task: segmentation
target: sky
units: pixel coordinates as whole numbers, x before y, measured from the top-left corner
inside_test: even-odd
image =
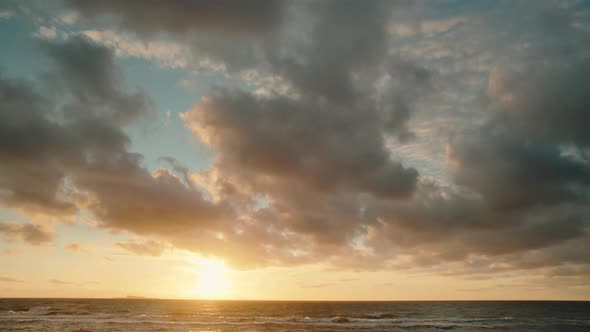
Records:
[[[500,300],[521,299],[590,300],[590,1],[331,0],[103,1],[84,0],[0,1],[0,297],[141,297],[215,299],[279,300]]]

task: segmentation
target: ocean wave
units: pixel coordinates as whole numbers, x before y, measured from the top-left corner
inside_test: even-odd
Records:
[[[392,313],[385,313],[377,312],[375,313],[371,313],[365,314],[360,316],[360,318],[371,319],[387,319],[396,318],[396,315]]]
[[[199,316],[194,313],[180,312],[170,312],[166,315],[168,316],[173,317],[197,317]]]
[[[200,315],[186,311],[172,311],[165,314],[160,313],[119,315],[110,313],[92,313],[85,310],[68,308],[34,307],[27,310],[22,310],[13,314],[21,318],[34,316],[43,317],[49,321],[53,319],[65,320],[68,316],[71,321],[82,322],[101,322],[108,325],[119,324],[131,325],[136,324],[165,324],[203,326],[242,326],[295,327],[299,328],[304,326],[326,328],[338,326],[347,326],[347,328],[370,328],[375,327],[413,329],[429,329],[450,330],[460,328],[475,328],[486,329],[492,327],[506,326],[513,318],[508,316],[493,318],[476,318],[447,317],[401,318],[390,312],[375,312],[352,316],[343,315],[324,317],[292,316],[208,316]]]
[[[30,307],[32,308],[24,307],[20,307],[12,308],[8,310],[0,311],[0,313],[7,314],[27,315],[30,316],[38,316],[43,315],[50,311],[52,308],[48,306],[42,306],[44,307],[39,306],[41,307]]]
[[[199,302],[156,302],[150,306],[140,303],[97,300],[56,300],[52,302],[44,300],[0,301],[0,331],[21,331],[34,332],[57,331],[72,332],[81,327],[84,331],[118,331],[135,332],[158,331],[175,332],[198,331],[230,331],[234,332],[269,331],[279,332],[296,331],[327,332],[420,331],[517,331],[542,329],[548,331],[587,331],[590,323],[586,314],[573,316],[564,310],[558,315],[545,314],[533,315],[523,310],[490,310],[486,307],[472,309],[473,304],[453,304],[458,310],[450,310],[446,307],[440,311],[432,310],[433,304],[428,304],[419,310],[415,304],[401,305],[370,304],[364,308],[358,304],[328,304],[324,305],[294,303],[289,305],[258,303],[218,303],[214,306],[198,305]],[[574,303],[579,313],[586,313],[586,308]]]
[[[82,316],[91,315],[92,313],[87,311],[75,310],[51,310],[42,315],[47,316],[56,316],[60,315],[69,316]]]
[[[337,317],[333,317],[331,320],[331,322],[336,323],[348,323],[352,320],[348,319],[350,318],[338,316]]]

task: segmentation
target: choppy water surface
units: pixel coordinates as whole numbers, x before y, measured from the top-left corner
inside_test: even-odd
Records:
[[[25,331],[29,332],[48,331],[88,331],[92,332],[107,331],[180,331],[184,332],[193,331],[438,331],[442,330],[465,331],[590,331],[590,302],[266,302],[244,301],[134,300],[44,299],[0,299],[0,331]]]

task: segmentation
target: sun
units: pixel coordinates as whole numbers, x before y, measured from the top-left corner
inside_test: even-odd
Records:
[[[198,293],[200,298],[222,298],[227,297],[230,293],[232,285],[229,269],[225,265],[223,262],[211,259],[201,260],[198,264],[197,271],[199,277],[198,282]]]

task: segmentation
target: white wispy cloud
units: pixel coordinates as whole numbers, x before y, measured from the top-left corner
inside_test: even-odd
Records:
[[[131,36],[111,30],[85,30],[80,33],[97,43],[101,44],[114,50],[116,55],[122,57],[132,57],[141,58],[154,61],[165,67],[172,68],[182,68],[187,66],[188,60],[188,51],[186,47],[181,44],[169,41],[153,41],[145,42]]]

